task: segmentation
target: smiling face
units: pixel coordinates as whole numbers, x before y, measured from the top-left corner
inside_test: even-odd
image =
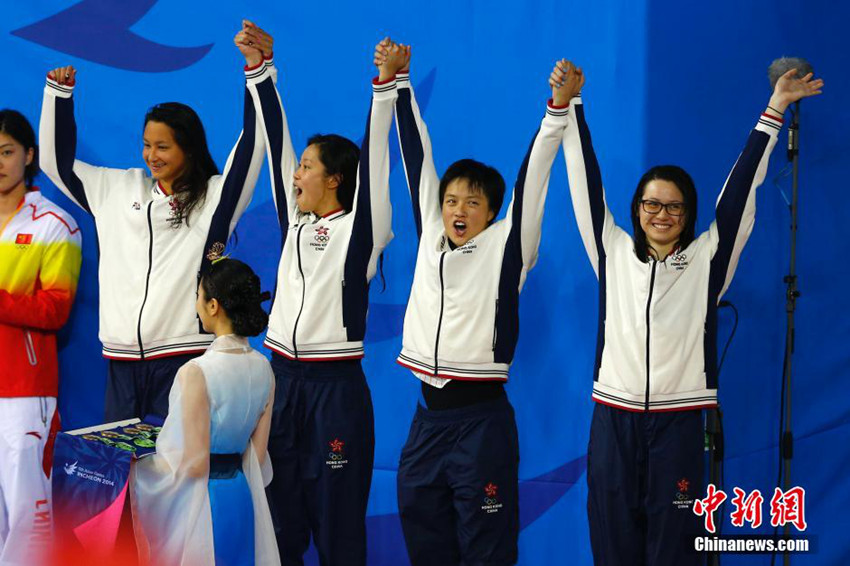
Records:
[[[495,212],[491,210],[488,199],[482,191],[473,189],[466,178],[458,177],[450,182],[446,188],[442,203],[442,215],[445,231],[452,243],[458,247],[463,245],[486,229],[495,216]]]
[[[186,163],[186,156],[183,150],[176,142],[173,129],[164,123],[151,120],[145,125],[143,137],[143,158],[150,170],[152,177],[160,182],[170,192],[172,182],[182,174]]]
[[[659,259],[663,259],[673,248],[678,241],[687,221],[688,209],[680,216],[670,215],[663,206],[659,212],[653,214],[645,211],[643,205],[639,203],[637,212],[640,221],[640,225],[646,236],[647,243],[656,251]],[[684,205],[684,196],[675,183],[661,179],[654,179],[646,184],[641,199],[645,201],[653,201],[663,204],[679,203]]]
[[[27,149],[8,134],[0,132],[0,195],[7,196],[17,192],[23,194],[26,190],[25,176],[26,168],[32,161],[34,157],[34,148]]]
[[[296,202],[301,212],[307,213],[312,212],[320,216],[341,208],[336,192],[339,182],[337,175],[328,175],[324,165],[321,161],[318,147],[310,144],[303,153],[299,165],[294,174],[293,178],[296,195]]]

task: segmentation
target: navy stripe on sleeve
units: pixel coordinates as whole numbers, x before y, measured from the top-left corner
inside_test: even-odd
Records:
[[[246,86],[244,98],[244,120],[243,131],[224,181],[220,199],[212,218],[207,239],[202,252],[201,274],[207,269],[211,261],[207,257],[207,252],[214,243],[226,244],[229,237],[229,229],[245,184],[252,160],[256,134],[256,114],[250,94]]]
[[[274,192],[277,204],[277,211],[279,223],[281,230],[281,251],[283,248],[288,231],[288,210],[289,204],[287,200],[288,185],[292,180],[284,180],[281,167],[281,160],[283,153],[283,118],[281,105],[274,85],[271,79],[260,82],[256,87],[259,95],[260,104],[267,134],[271,159],[270,165]]]
[[[54,130],[57,168],[62,181],[80,205],[90,214],[92,213],[82,182],[73,170],[76,155],[77,131],[74,113],[74,105],[73,98],[66,98],[54,97],[55,109],[55,119]]]
[[[396,116],[399,127],[401,150],[407,174],[413,209],[414,220],[417,232],[417,236],[421,238],[422,232],[422,221],[420,203],[420,188],[424,150],[412,106],[410,89],[403,88],[398,90],[398,97],[396,105]]]
[[[576,104],[574,110],[578,126],[586,175],[587,189],[589,193],[589,200],[590,212],[597,254],[597,270],[599,284],[597,342],[594,369],[594,381],[598,381],[605,341],[606,299],[607,288],[606,259],[606,253],[603,242],[603,235],[605,216],[604,194],[600,168],[592,144],[591,134],[586,121],[583,104]]]
[[[365,335],[369,296],[369,283],[366,276],[374,244],[372,224],[370,173],[370,153],[372,105],[367,116],[366,129],[360,151],[356,209],[344,267],[344,286],[342,290],[342,304],[343,323],[346,329],[348,341],[362,341]]]
[[[753,130],[727,182],[716,210],[716,224],[719,240],[717,249],[711,261],[708,290],[704,345],[704,353],[707,388],[716,389],[718,384],[717,365],[717,348],[716,344],[718,300],[726,279],[735,243],[747,202],[753,187],[753,181],[770,139],[768,134],[757,130]]]
[[[539,128],[535,133],[529,146],[517,177],[513,195],[513,205],[511,213],[511,229],[506,241],[499,282],[498,300],[496,314],[496,335],[494,345],[494,363],[511,363],[519,335],[519,284],[523,266],[521,234],[522,230],[522,218],[525,184],[530,157],[536,140],[540,132]]]

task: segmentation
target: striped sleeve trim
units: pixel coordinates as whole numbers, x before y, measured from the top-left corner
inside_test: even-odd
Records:
[[[264,75],[268,75],[271,65],[260,63],[258,66],[252,69],[246,69],[245,74],[246,80],[255,82],[264,77]]]
[[[551,99],[550,99],[547,105],[546,114],[555,117],[566,117],[569,113],[569,104],[565,106],[554,106]]]
[[[758,120],[758,124],[780,131],[782,126],[784,122],[782,119],[777,118],[765,113],[762,113]]]
[[[46,81],[46,86],[53,91],[55,95],[65,98],[69,98],[73,93],[74,88],[73,85],[69,86],[65,85],[61,85],[53,79],[48,78]]]
[[[399,88],[408,88],[410,80],[409,77],[409,73],[404,72],[400,72],[396,74],[396,82]]]
[[[397,86],[396,78],[392,78],[386,81],[382,82],[378,82],[377,78],[375,78],[372,83],[373,93],[376,95],[386,93],[390,93],[396,90]]]

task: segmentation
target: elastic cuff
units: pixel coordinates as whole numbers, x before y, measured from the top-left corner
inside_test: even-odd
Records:
[[[781,129],[784,121],[768,114],[762,112],[755,129],[769,133],[778,133]]]
[[[397,97],[397,88],[396,77],[392,77],[391,79],[383,82],[378,81],[376,77],[372,82],[373,95],[376,100],[382,100]]]
[[[260,62],[255,65],[251,66],[246,65],[244,66],[244,70],[246,73],[252,71],[253,71],[265,65],[265,59],[262,59]]]
[[[554,99],[550,98],[547,103],[548,107],[554,110],[562,110],[568,108],[570,105],[569,101],[564,105],[555,105],[553,100]]]
[[[46,78],[46,88],[49,88],[52,93],[57,96],[65,98],[69,98],[72,96],[75,82],[69,85],[59,85],[54,79]]]
[[[272,61],[273,59],[273,52],[267,56],[264,55],[263,58],[267,63]]]
[[[245,73],[246,81],[251,84],[255,84],[264,80],[269,76],[271,76],[273,66],[262,61],[261,63],[249,69],[246,65]]]
[[[384,81],[380,81],[378,76],[374,77],[372,81],[373,85],[377,86],[380,85],[385,85],[392,82],[396,81],[396,75],[394,75],[388,79]]]

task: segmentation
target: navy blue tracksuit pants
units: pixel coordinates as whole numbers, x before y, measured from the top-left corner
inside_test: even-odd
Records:
[[[519,526],[518,493],[518,470],[519,456],[517,432],[513,409],[506,397],[461,408],[436,411],[418,407],[412,423],[408,439],[402,451],[397,478],[399,511],[409,557],[413,566],[508,566],[516,563]]]
[[[692,510],[694,499],[703,497],[704,441],[702,412],[698,410],[667,412],[631,412],[596,403],[593,414],[588,451],[588,513],[592,551],[595,566],[696,566],[704,563],[705,556],[694,552],[694,536],[703,532],[703,518],[695,515]]]
[[[323,362],[298,362],[273,353],[272,363],[276,384],[269,448],[274,476],[267,493],[283,566],[301,566],[312,535],[322,566],[366,566],[366,534],[365,517],[371,484],[374,455],[374,422],[371,396],[359,359]]]
[[[168,413],[168,399],[173,382],[177,372],[184,364],[200,355],[201,354],[184,354],[148,360],[109,360],[105,405],[105,423],[136,418],[142,419],[150,414],[165,418]]]

